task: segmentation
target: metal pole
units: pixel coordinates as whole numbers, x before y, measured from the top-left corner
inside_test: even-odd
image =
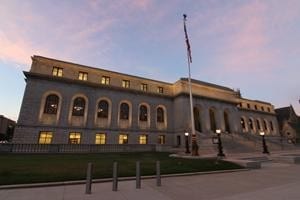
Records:
[[[192,141],[192,156],[198,156],[198,147],[196,137],[194,121],[193,105],[192,94],[191,77],[190,62],[191,62],[188,50],[187,52],[187,56],[188,70],[189,76],[188,80],[189,88],[190,112],[191,121]],[[184,27],[186,18],[185,20],[186,15],[184,15]]]
[[[112,191],[117,191],[118,187],[118,174],[117,176],[118,172],[118,164],[119,163],[115,162],[113,164],[113,184]]]
[[[88,163],[87,169],[86,184],[86,192],[84,193],[88,194],[91,194],[92,178],[92,171],[93,165],[92,163]]]
[[[138,160],[136,163],[136,188],[139,189],[141,188],[141,182],[140,167],[140,163]]]
[[[161,186],[161,181],[160,166],[160,161],[156,161],[156,184],[157,186]]]

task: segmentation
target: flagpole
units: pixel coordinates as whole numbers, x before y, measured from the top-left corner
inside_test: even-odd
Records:
[[[191,74],[190,65],[192,61],[190,45],[189,42],[186,27],[186,23],[185,25],[187,15],[185,14],[183,14],[183,19],[185,35],[186,39],[187,49],[187,55],[188,71],[189,75],[188,79],[189,91],[190,109],[191,124],[192,138],[192,156],[198,156],[198,147],[196,137],[194,121],[193,103],[192,94],[191,78]]]

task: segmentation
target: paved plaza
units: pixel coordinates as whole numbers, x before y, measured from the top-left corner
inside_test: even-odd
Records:
[[[154,179],[142,180],[142,185],[141,189],[135,189],[135,181],[125,181],[119,182],[118,192],[112,192],[112,183],[108,183],[110,182],[93,184],[92,189],[92,194],[88,195],[85,194],[85,185],[72,185],[49,187],[14,189],[4,189],[0,190],[0,199],[3,200],[102,200],[130,200],[134,199],[151,200],[183,200],[187,199],[192,200],[196,199],[213,200],[248,200],[252,199],[259,200],[263,200],[267,199],[274,200],[300,200],[300,165],[294,164],[270,162],[264,162],[261,169],[229,173],[223,173],[200,175],[162,178],[162,187],[157,187]]]

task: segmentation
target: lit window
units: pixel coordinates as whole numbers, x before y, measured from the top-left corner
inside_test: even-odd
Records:
[[[141,105],[140,108],[140,121],[147,121],[148,119],[148,111],[146,106],[145,105]]]
[[[53,76],[57,76],[62,77],[63,73],[63,69],[58,67],[53,67],[52,74]]]
[[[106,144],[106,134],[102,133],[98,133],[100,134],[96,134],[95,139],[95,144]]]
[[[163,87],[158,87],[157,90],[158,93],[162,94],[163,92]]]
[[[100,118],[108,118],[108,108],[109,106],[107,101],[105,100],[101,100],[98,105],[98,112],[97,116]]]
[[[74,116],[82,116],[84,115],[85,105],[85,100],[81,97],[77,97],[74,101],[73,105],[73,109],[72,114]]]
[[[130,81],[128,80],[122,80],[122,87],[125,88],[129,88],[130,86]]]
[[[51,144],[53,135],[53,132],[41,131],[39,137],[39,144]]]
[[[126,134],[120,134],[119,137],[119,144],[128,144],[128,135]]]
[[[58,105],[59,101],[59,97],[57,95],[51,94],[52,95],[48,95],[45,102],[44,113],[49,114],[57,114]]]
[[[159,135],[158,138],[158,144],[165,144],[165,135]]]
[[[129,119],[129,105],[126,103],[122,103],[120,106],[120,119],[127,120]]]
[[[142,83],[141,86],[141,90],[146,92],[148,87],[147,88],[147,84]]]
[[[110,77],[104,76],[102,76],[101,80],[101,84],[109,85],[110,83]]]
[[[157,109],[157,122],[163,123],[164,121],[164,112],[163,108],[159,107]]]
[[[71,132],[69,136],[69,144],[80,144],[81,137],[81,133],[77,132]]]
[[[140,135],[139,138],[139,144],[147,144],[148,143],[147,138],[148,140],[148,136],[146,135]]]
[[[88,78],[88,73],[84,72],[79,72],[78,77],[79,81],[80,80],[86,81]]]

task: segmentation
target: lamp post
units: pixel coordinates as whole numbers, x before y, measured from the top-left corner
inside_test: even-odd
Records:
[[[269,154],[268,148],[266,144],[265,138],[265,134],[262,130],[260,133],[261,137],[262,135],[262,140],[263,152],[261,153],[268,154]]]
[[[221,138],[221,131],[222,130],[218,129],[216,131],[218,139],[218,155],[216,156],[221,157],[225,157],[225,155],[223,151],[223,148]]]
[[[185,145],[186,149],[185,153],[188,154],[190,153],[189,146],[189,133],[187,132],[184,133],[185,137]]]

